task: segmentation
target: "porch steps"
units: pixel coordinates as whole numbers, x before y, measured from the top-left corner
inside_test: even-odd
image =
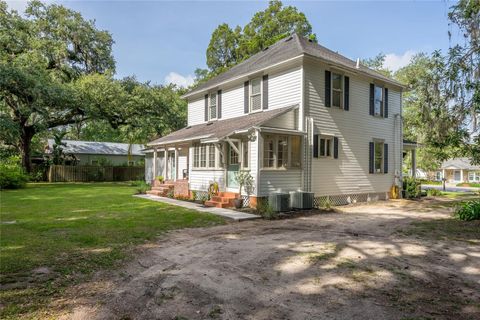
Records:
[[[228,192],[219,192],[218,196],[213,196],[210,200],[205,202],[206,207],[207,206],[221,208],[225,208],[234,207],[234,200],[238,197],[238,193]]]
[[[165,183],[163,184],[159,184],[155,186],[152,187],[151,190],[150,190],[145,193],[158,196],[163,196],[163,197],[167,196],[171,189],[173,192],[174,186],[174,184]]]

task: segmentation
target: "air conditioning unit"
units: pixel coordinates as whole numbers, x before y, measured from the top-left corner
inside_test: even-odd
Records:
[[[314,194],[313,192],[293,191],[295,192],[290,192],[290,206],[295,209],[312,209],[314,206]]]
[[[290,195],[286,193],[273,193],[269,195],[268,200],[269,204],[272,208],[273,210],[277,212],[288,211],[290,208]]]

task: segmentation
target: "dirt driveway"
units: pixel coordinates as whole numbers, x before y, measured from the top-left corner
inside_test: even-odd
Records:
[[[448,209],[431,202],[412,203],[400,200],[345,208],[339,213],[320,214],[277,221],[251,221],[210,228],[184,230],[171,233],[161,241],[143,248],[137,259],[112,276],[98,275],[95,281],[77,287],[70,301],[76,309],[66,317],[77,319],[480,319],[480,239],[438,239],[409,231],[412,222],[441,220],[450,217]]]

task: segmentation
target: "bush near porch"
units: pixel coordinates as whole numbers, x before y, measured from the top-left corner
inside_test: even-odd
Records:
[[[94,271],[116,267],[123,260],[131,256],[134,246],[154,239],[168,230],[222,224],[225,220],[216,216],[187,209],[133,197],[136,187],[125,184],[99,183],[88,184],[31,184],[25,189],[1,191],[0,216],[1,220],[0,259],[1,286],[0,297],[1,302],[0,319],[37,318],[47,318],[49,311],[49,301],[57,296],[69,285],[83,281]]]

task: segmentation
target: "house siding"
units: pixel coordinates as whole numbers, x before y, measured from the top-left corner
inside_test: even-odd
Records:
[[[258,196],[267,196],[273,192],[283,192],[296,191],[301,189],[302,181],[302,169],[288,169],[286,170],[260,170],[259,177],[260,175],[259,185],[259,189]]]
[[[276,109],[301,103],[301,75],[302,77],[301,67],[297,66],[269,73],[268,96],[269,105],[268,110]],[[222,120],[241,116],[245,115],[244,110],[244,84],[241,82],[229,87],[229,86],[222,87]],[[194,125],[204,123],[204,97],[202,96],[188,101],[188,125]]]
[[[311,166],[312,173],[311,182],[312,191],[318,196],[333,195],[387,192],[395,181],[395,172],[399,173],[401,168],[400,143],[401,126],[395,123],[395,115],[400,113],[400,92],[388,86],[389,90],[389,118],[379,118],[369,115],[369,85],[373,80],[346,73],[350,78],[350,111],[345,111],[335,107],[325,107],[325,66],[317,61],[305,61],[305,101],[306,115],[312,118],[314,123],[313,134],[325,134],[339,137],[339,159],[327,158],[313,158]],[[389,145],[388,154],[388,164],[389,172],[385,174],[369,174],[369,144],[374,138],[383,140]]]

